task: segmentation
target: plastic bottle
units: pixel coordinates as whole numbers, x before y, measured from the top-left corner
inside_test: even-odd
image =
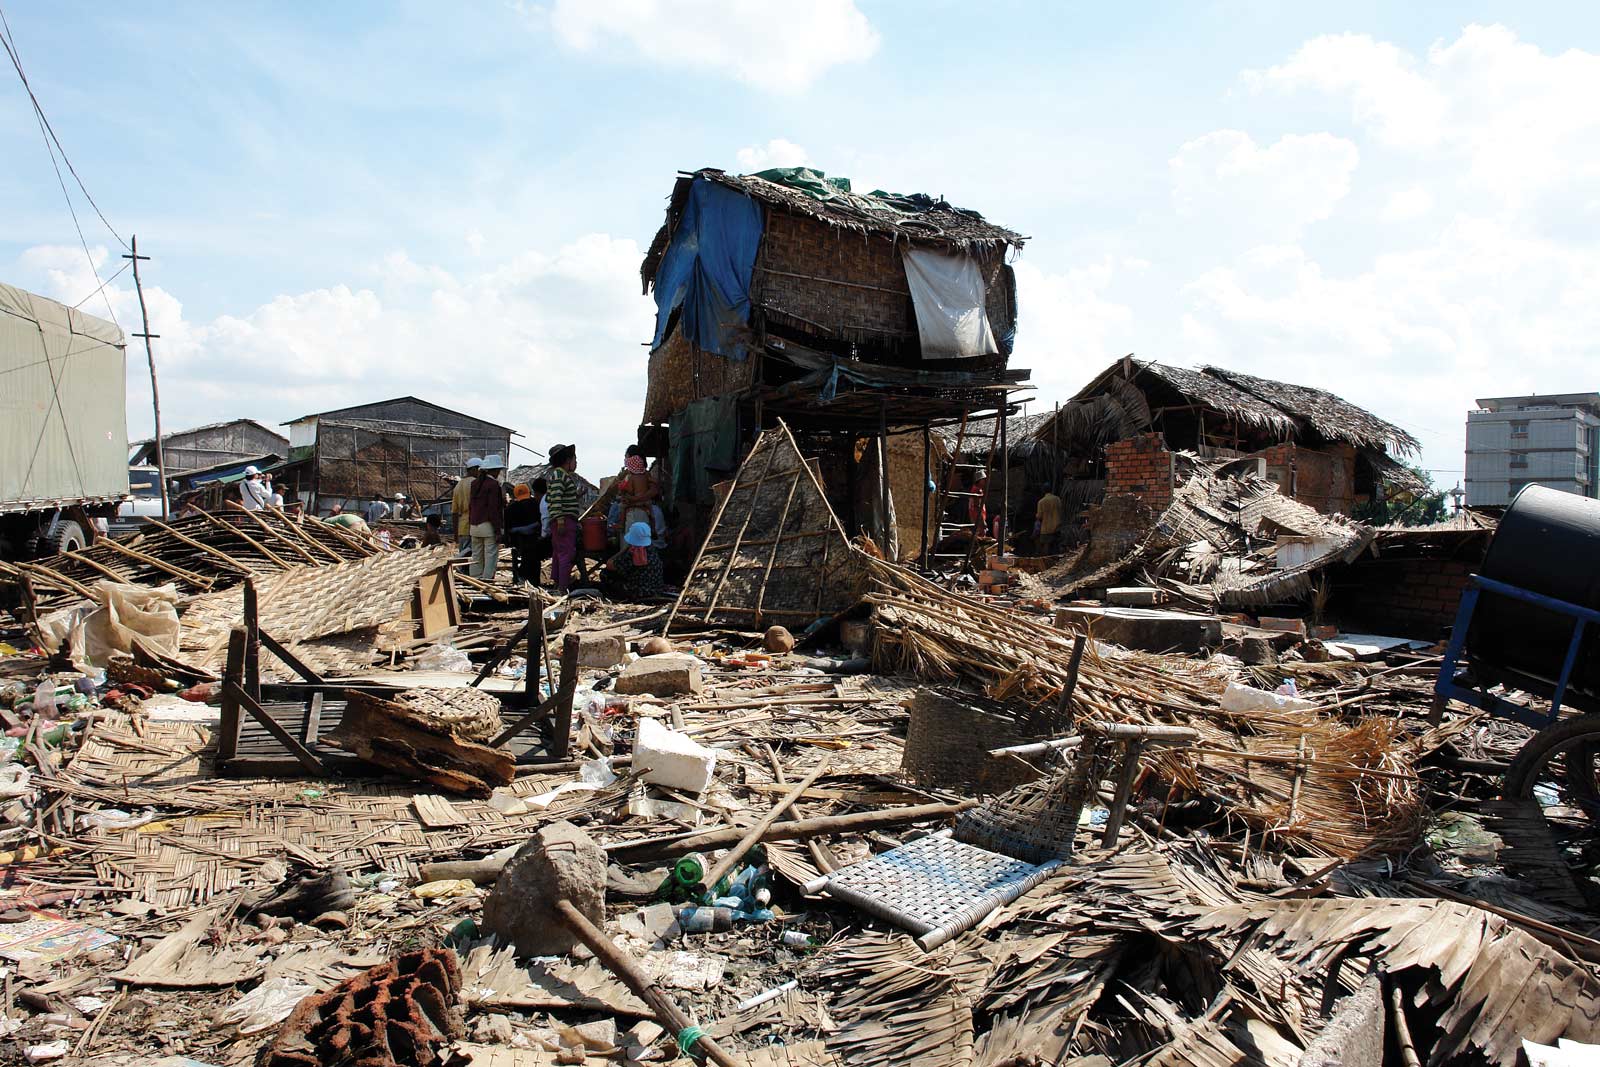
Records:
[[[786,947],[798,949],[814,948],[816,944],[815,939],[802,931],[790,930],[783,933],[780,942]]]
[[[735,913],[727,907],[684,906],[673,910],[678,924],[683,933],[703,933],[727,931],[732,928]]]

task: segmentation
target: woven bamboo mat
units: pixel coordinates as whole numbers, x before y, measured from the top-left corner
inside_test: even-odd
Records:
[[[331,566],[294,568],[262,580],[257,584],[260,627],[289,646],[382,626],[409,612],[414,585],[422,575],[449,562],[452,550],[445,545],[429,549],[390,552]],[[194,597],[185,602],[181,616],[180,659],[216,669],[223,665],[229,633],[243,618],[243,589],[236,588]],[[375,632],[366,644],[369,655]]]
[[[488,851],[525,839],[535,827],[600,795],[580,793],[558,800],[542,812],[507,817],[484,801],[450,800],[462,822],[433,830],[423,827],[413,803],[415,794],[429,791],[424,785],[353,780],[212,779],[214,748],[206,729],[188,724],[150,723],[139,737],[124,718],[96,726],[59,780],[59,789],[73,798],[80,813],[113,807],[136,813],[153,810],[156,820],[133,829],[79,828],[67,863],[100,883],[172,912],[204,904],[214,897],[251,884],[255,872],[271,859],[342,865],[348,872],[383,871],[414,880],[417,863],[472,847]],[[520,796],[534,796],[571,776],[522,777],[512,788]]]

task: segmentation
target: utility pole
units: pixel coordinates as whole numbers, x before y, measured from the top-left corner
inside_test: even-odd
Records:
[[[131,242],[130,253],[121,257],[132,261],[133,273],[143,324],[143,332],[132,335],[144,339],[152,389],[152,399],[154,414],[154,431],[163,520],[170,518],[170,505],[166,470],[157,374],[154,362],[151,341],[161,336],[150,333],[150,325],[140,277],[139,262],[151,258],[137,254],[137,235],[130,235]]]

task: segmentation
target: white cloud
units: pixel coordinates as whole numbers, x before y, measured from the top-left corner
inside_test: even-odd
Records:
[[[1286,63],[1261,71],[1246,71],[1242,81],[1252,89],[1312,89],[1347,99],[1354,119],[1375,129],[1389,143],[1399,145],[1428,145],[1435,142],[1449,104],[1439,86],[1419,70],[1415,58],[1393,45],[1368,36],[1348,33],[1318,37],[1304,44]]]
[[[343,284],[275,297],[246,312],[197,323],[186,318],[181,303],[159,286],[145,284],[162,384],[164,424],[172,428],[212,421],[223,415],[256,418],[269,424],[315,411],[409,393],[517,428],[541,451],[555,440],[578,441],[590,474],[610,472],[638,423],[653,305],[639,294],[638,267],[643,251],[631,240],[592,233],[549,252],[531,251],[478,272],[457,276],[437,266],[417,263],[401,250],[376,263],[370,288]],[[19,265],[23,283],[71,304],[95,288],[82,250],[41,246],[24,252]],[[140,349],[129,348],[129,432],[136,437],[148,432],[148,380]],[[138,322],[137,302],[125,275],[105,290],[126,333]],[[106,315],[104,304],[85,303],[84,310]]]
[[[1214,257],[1182,289],[1182,342],[1191,357],[1331,389],[1413,430],[1445,485],[1460,477],[1464,415],[1476,396],[1594,388],[1594,338],[1600,334],[1600,193],[1600,116],[1588,101],[1600,98],[1600,55],[1578,50],[1547,54],[1503,27],[1467,26],[1455,40],[1436,44],[1420,60],[1389,43],[1354,34],[1310,40],[1281,65],[1244,75],[1245,84],[1263,92],[1316,92],[1348,106],[1371,198],[1329,199],[1326,189],[1301,198],[1329,205],[1331,224],[1313,234],[1268,240]],[[1252,196],[1265,194],[1247,172],[1234,177],[1241,219]],[[1427,216],[1429,226],[1386,226]]]
[[[556,0],[544,13],[558,41],[579,52],[593,52],[620,43],[625,50],[660,66],[711,71],[775,93],[800,92],[835,65],[864,61],[877,52],[880,35],[852,0],[815,0],[802,4],[777,4],[754,0]]]
[[[738,150],[736,158],[740,172],[746,174],[768,169],[804,166],[811,162],[805,148],[782,138],[775,138],[762,145],[744,147]]]
[[[1307,43],[1284,65],[1245,74],[1245,83],[1261,90],[1313,90],[1348,103],[1355,122],[1386,146],[1406,155],[1455,161],[1469,192],[1483,198],[1477,208],[1518,209],[1529,206],[1551,217],[1577,216],[1589,227],[1600,225],[1600,199],[1593,191],[1600,180],[1600,110],[1592,105],[1600,96],[1600,54],[1573,49],[1559,54],[1546,53],[1503,26],[1469,25],[1454,42],[1435,44],[1421,61],[1390,44],[1360,35],[1321,37]]]
[[[1289,135],[1263,149],[1248,133],[1224,128],[1185,143],[1169,162],[1175,204],[1181,217],[1222,225],[1235,239],[1270,240],[1295,237],[1307,224],[1328,218],[1337,203],[1347,196],[1360,153],[1354,143],[1331,134]]]
[[[1433,209],[1434,201],[1432,194],[1423,186],[1413,186],[1400,190],[1390,195],[1382,212],[1382,219],[1387,222],[1397,222],[1413,220],[1426,215]]]
[[[1048,272],[1023,259],[1014,264],[1018,297],[1018,328],[1014,364],[1030,368],[1038,400],[1046,404],[1072,396],[1095,373],[1128,351],[1133,309],[1108,294],[1115,282],[1140,273],[1149,265],[1134,259],[1106,257],[1092,264],[1059,272]]]

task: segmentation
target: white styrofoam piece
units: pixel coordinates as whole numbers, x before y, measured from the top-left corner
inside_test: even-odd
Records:
[[[697,794],[709,787],[715,768],[717,755],[716,751],[701,745],[685,734],[665,726],[656,719],[646,717],[638,720],[632,767],[640,776],[642,781]]]

